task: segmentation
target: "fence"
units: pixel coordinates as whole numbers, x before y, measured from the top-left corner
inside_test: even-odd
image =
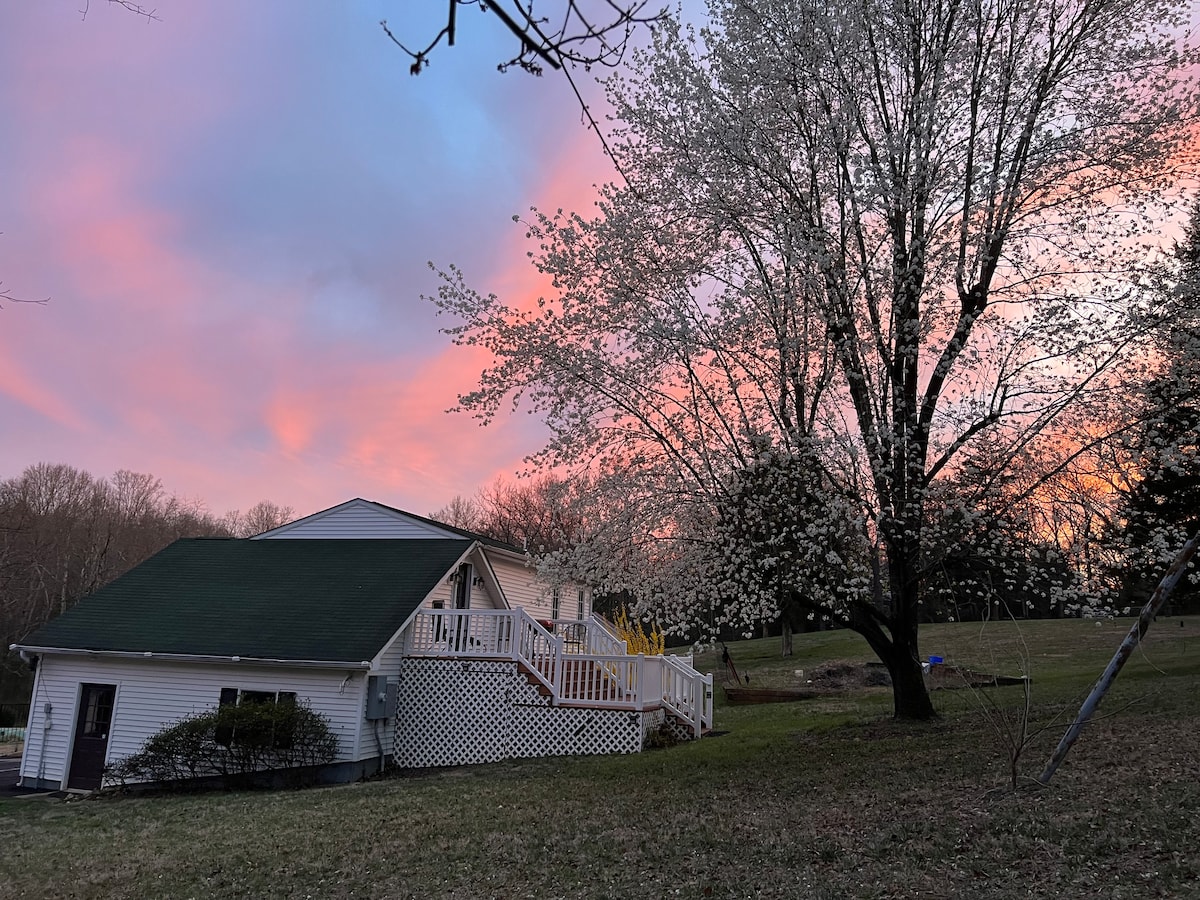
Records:
[[[14,743],[20,743],[24,741],[26,731],[25,727],[0,727],[0,745]]]
[[[0,707],[0,729],[9,728],[24,728],[28,720],[30,703],[2,703]]]

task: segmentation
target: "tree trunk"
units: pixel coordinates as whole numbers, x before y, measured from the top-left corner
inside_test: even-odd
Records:
[[[894,704],[894,714],[896,718],[925,721],[936,718],[937,714],[932,704],[925,680],[922,666],[914,650],[896,644],[883,660],[887,665],[892,681]]]
[[[862,635],[882,662],[887,666],[892,682],[895,718],[926,721],[937,717],[929,696],[922,667],[917,654],[917,628],[915,622],[907,630],[894,627],[890,638],[877,620],[862,612],[853,610],[847,623],[850,628]]]
[[[786,658],[793,656],[793,629],[790,619],[785,615],[782,620],[781,645],[781,656]]]
[[[873,648],[887,666],[892,679],[895,717],[901,719],[928,720],[936,717],[926,684],[919,656],[919,639],[920,579],[916,568],[920,553],[919,537],[921,514],[919,505],[913,503],[905,517],[909,525],[898,529],[899,521],[884,533],[892,610],[888,626],[892,638],[881,647],[872,642]]]

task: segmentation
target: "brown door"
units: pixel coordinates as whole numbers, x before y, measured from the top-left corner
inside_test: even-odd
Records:
[[[103,684],[82,684],[81,694],[67,787],[86,790],[95,790],[100,788],[115,700],[116,686]]]

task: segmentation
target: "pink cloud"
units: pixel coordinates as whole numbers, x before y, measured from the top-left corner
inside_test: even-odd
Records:
[[[271,399],[265,409],[265,418],[278,447],[286,456],[293,457],[303,452],[311,444],[316,427],[311,401],[304,398],[284,394]]]
[[[17,363],[7,347],[0,351],[0,391],[17,403],[56,423],[74,431],[85,429],[85,421],[75,408],[62,397],[39,382]],[[0,335],[0,343],[5,337]]]

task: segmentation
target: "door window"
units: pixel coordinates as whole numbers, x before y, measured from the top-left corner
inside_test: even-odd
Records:
[[[87,692],[82,734],[86,737],[105,737],[110,730],[115,696],[115,687],[104,687],[102,688],[93,688]]]

